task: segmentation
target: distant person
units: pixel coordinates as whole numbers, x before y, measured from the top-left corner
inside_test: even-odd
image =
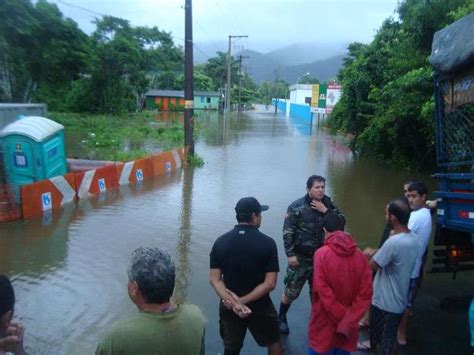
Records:
[[[402,318],[398,333],[398,343],[401,345],[407,345],[406,334],[406,330],[410,309],[415,299],[419,287],[420,287],[423,276],[423,268],[426,261],[427,251],[429,241],[432,229],[432,219],[430,210],[426,204],[426,200],[428,192],[426,185],[422,182],[414,182],[409,185],[407,194],[409,205],[412,211],[409,218],[408,227],[417,237],[420,246],[413,271],[411,276],[410,287],[408,294],[408,306]]]
[[[202,313],[195,305],[174,305],[170,300],[175,284],[175,267],[169,255],[157,248],[150,248],[140,247],[132,253],[128,270],[128,293],[131,300],[137,307],[139,312],[134,316],[128,319],[116,322],[103,337],[96,350],[96,354],[160,354],[164,355],[175,354],[188,355],[204,354],[204,321]]]
[[[230,355],[239,354],[248,328],[259,346],[267,348],[268,354],[275,355],[283,354],[283,348],[280,342],[279,324],[276,310],[269,295],[276,285],[279,268],[277,248],[274,240],[259,231],[262,219],[262,211],[266,211],[269,207],[261,204],[253,197],[244,197],[237,202],[235,209],[238,224],[231,230],[218,238],[212,248],[210,255],[210,282],[216,293],[222,301],[219,308],[220,320],[220,332],[224,345],[224,355]]]
[[[392,231],[392,230],[388,221],[385,225],[380,241],[378,248],[379,248],[383,245],[390,235]],[[403,186],[403,194],[404,198],[408,204],[408,198],[409,194],[408,187],[413,183],[417,181],[413,178],[407,178],[404,183]]]
[[[325,237],[324,245],[315,252],[314,258],[313,297],[308,333],[310,348],[307,355],[322,354],[328,354],[348,355],[351,351],[355,351],[358,340],[358,323],[370,305],[372,294],[372,273],[367,259],[358,248],[353,238],[348,234],[344,232],[344,219],[334,213],[328,213],[322,220]]]
[[[26,354],[23,344],[24,328],[20,324],[12,322],[14,313],[15,295],[14,290],[10,281],[6,276],[0,274],[0,354],[9,353],[20,355]]]
[[[374,279],[372,305],[370,309],[370,343],[365,342],[358,344],[358,350],[366,350],[371,348],[378,354],[389,355],[397,352],[397,332],[404,312],[407,306],[407,296],[410,284],[410,280],[419,250],[419,243],[416,235],[409,230],[408,225],[410,214],[410,208],[404,199],[397,199],[391,201],[386,208],[386,219],[393,232],[380,249],[374,250],[369,248],[364,251],[371,258],[370,263],[373,270],[377,271]]]
[[[322,223],[323,218],[327,213],[332,212],[337,214],[344,218],[330,199],[325,193],[325,184],[326,180],[322,176],[312,175],[307,179],[306,186],[306,195],[295,201],[288,207],[283,226],[283,235],[285,251],[288,258],[288,265],[284,281],[285,287],[281,300],[279,313],[280,327],[281,333],[285,334],[289,333],[289,329],[286,315],[293,301],[297,299],[306,282],[308,283],[311,293],[313,270],[313,256],[315,251],[324,244],[324,235]]]

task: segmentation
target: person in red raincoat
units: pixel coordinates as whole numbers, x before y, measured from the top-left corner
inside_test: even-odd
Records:
[[[330,213],[323,218],[323,225],[325,233],[325,245],[316,251],[314,257],[314,268],[311,315],[308,330],[308,335],[310,348],[307,354],[348,354],[356,349],[358,338],[358,323],[370,305],[372,294],[372,272],[369,266],[367,259],[358,248],[353,238],[348,234],[344,232],[344,221],[338,215]]]

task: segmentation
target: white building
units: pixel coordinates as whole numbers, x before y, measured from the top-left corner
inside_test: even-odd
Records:
[[[303,105],[307,104],[309,106],[311,102],[312,92],[312,85],[310,84],[294,84],[289,87],[290,93],[290,103],[295,104],[299,104]]]

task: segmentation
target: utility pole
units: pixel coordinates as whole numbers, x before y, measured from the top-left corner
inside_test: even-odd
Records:
[[[185,78],[185,85],[184,96],[185,100],[184,117],[184,142],[185,148],[188,148],[188,154],[194,157],[194,141],[193,132],[194,120],[193,116],[194,110],[193,73],[193,42],[192,19],[192,0],[185,0],[185,66],[184,70]]]
[[[249,36],[247,35],[229,35],[228,42],[227,64],[227,75],[226,96],[226,110],[230,111],[231,109],[231,94],[230,96],[231,88],[231,71],[232,63],[231,48],[232,38],[246,38]]]
[[[238,107],[238,111],[239,113],[242,112],[241,95],[241,90],[242,72],[242,60],[248,58],[249,58],[249,56],[245,56],[239,55],[239,88],[238,92],[239,98],[238,103],[239,101]]]

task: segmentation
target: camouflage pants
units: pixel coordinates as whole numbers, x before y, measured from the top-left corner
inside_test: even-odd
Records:
[[[284,292],[286,297],[292,301],[297,299],[305,283],[308,282],[311,297],[312,284],[313,268],[313,261],[309,258],[305,258],[297,256],[298,260],[298,264],[296,267],[292,267],[288,266],[286,272],[284,280],[285,288]]]

